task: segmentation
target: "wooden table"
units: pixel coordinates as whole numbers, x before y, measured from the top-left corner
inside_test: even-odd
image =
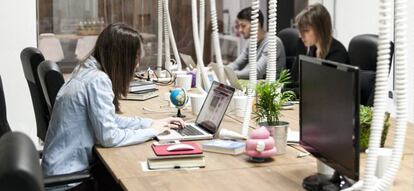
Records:
[[[247,156],[243,155],[235,156],[205,152],[206,168],[194,170],[180,170],[144,172],[141,167],[140,162],[155,155],[150,147],[152,141],[137,145],[118,148],[97,148],[96,151],[98,155],[118,183],[126,190],[303,190],[301,186],[303,178],[316,172],[316,159],[310,156],[302,158],[296,158],[302,148],[287,147],[287,152],[286,154],[273,157],[273,160],[265,163],[252,163],[247,160]],[[137,115],[143,117],[149,117],[157,119],[174,115],[175,109],[162,107],[168,104],[164,97],[169,88],[160,88],[160,96],[156,98],[143,102],[133,101],[121,101],[121,108],[125,115],[130,116]],[[394,190],[409,190],[411,187],[413,166],[412,159],[412,151],[406,148],[401,167],[394,185]],[[290,122],[290,129],[299,130],[298,107],[293,110],[288,110],[283,112],[282,120]],[[241,132],[241,118],[236,117],[226,114],[221,127]],[[164,113],[144,112],[143,107],[150,109],[159,111],[171,109],[171,113]],[[184,114],[191,120],[196,119],[189,110],[184,110]],[[361,171],[362,173],[365,160],[364,153],[361,156]],[[408,144],[412,145],[412,136],[407,136]],[[406,135],[412,135],[412,130],[410,127]],[[391,136],[386,143],[390,144]]]

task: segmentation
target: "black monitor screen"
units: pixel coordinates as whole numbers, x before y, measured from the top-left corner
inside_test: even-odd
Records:
[[[323,162],[333,168],[341,174],[355,180],[359,179],[359,77],[359,72],[357,67],[347,65],[309,57],[301,56],[300,59],[300,144],[309,152]]]

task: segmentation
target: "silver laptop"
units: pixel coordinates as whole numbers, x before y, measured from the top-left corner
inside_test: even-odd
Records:
[[[186,54],[180,53],[180,57],[181,57],[185,65],[190,69],[191,69],[191,70],[196,68],[197,67],[192,57],[191,56]]]
[[[228,81],[232,87],[235,87],[236,89],[243,90],[241,86],[238,82],[238,78],[236,74],[231,67],[227,66],[223,66],[224,72],[225,81],[227,82]],[[217,64],[218,63],[210,63],[211,67],[217,77],[219,74],[219,68]]]
[[[232,86],[240,90],[244,90],[243,89],[240,84],[239,84],[237,75],[232,68],[228,66],[224,66],[224,70],[227,78],[231,86]]]
[[[200,111],[196,119],[195,123],[190,123],[184,128],[178,130],[174,129],[169,130],[168,133],[164,133],[156,137],[160,142],[164,142],[176,140],[193,140],[212,139],[217,136],[219,131],[219,127],[232,98],[235,91],[233,87],[214,81],[211,87]]]

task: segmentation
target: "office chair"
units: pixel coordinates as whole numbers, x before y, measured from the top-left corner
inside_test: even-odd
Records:
[[[286,69],[289,69],[291,72],[293,64],[296,62],[297,56],[297,49],[299,37],[299,32],[297,29],[293,28],[285,28],[279,32],[278,36],[281,40],[283,44],[285,49],[286,59]]]
[[[72,173],[73,174],[60,175],[44,177],[40,165],[38,158],[38,154],[33,143],[27,135],[19,132],[9,132],[0,138],[0,163],[3,165],[0,165],[0,190],[27,191],[25,190],[38,191],[42,191],[49,187],[79,182],[90,178],[90,175],[86,174]]]
[[[295,95],[296,93],[297,98],[299,98],[299,72],[298,59],[299,59],[298,55],[301,54],[306,54],[306,48],[301,39],[299,33],[298,29],[294,28],[285,28],[278,33],[278,36],[281,40],[283,44],[285,49],[286,59],[286,69],[288,69],[290,73],[291,77],[291,83],[286,84],[283,90],[284,91],[289,90],[294,91]]]
[[[28,136],[22,133],[16,132],[8,132],[0,138],[0,190],[8,190],[23,191],[27,190],[36,191],[44,191],[43,181],[43,177],[41,168],[39,164],[38,156],[37,152],[33,143]]]
[[[39,35],[39,46],[38,44],[39,49],[44,55],[46,59],[51,60],[55,62],[58,62],[64,59],[64,55],[63,51],[62,46],[58,38],[52,33],[44,33]]]
[[[98,36],[83,36],[82,38],[78,39],[75,52],[77,60],[84,60],[90,54],[94,47],[96,43]]]
[[[376,74],[377,60],[378,36],[371,34],[364,34],[353,37],[350,42],[348,47],[348,51],[350,59],[350,64],[356,66],[360,67],[360,72],[361,104],[368,106],[373,106],[374,91]],[[394,46],[393,42],[390,42],[391,46],[390,55],[390,69],[394,50]]]
[[[6,106],[5,99],[2,82],[1,75],[0,78],[0,137],[4,134],[11,131],[7,118]]]
[[[37,68],[40,63],[45,60],[41,52],[37,48],[29,47],[23,50],[20,55],[25,77],[28,84],[31,96],[33,106],[36,120],[37,136],[44,142],[47,130],[50,117],[49,111],[40,83],[37,73]]]
[[[40,83],[44,97],[50,113],[52,112],[52,109],[58,92],[64,83],[64,79],[62,74],[58,66],[55,62],[47,60],[46,60],[42,62],[41,62],[37,70]]]

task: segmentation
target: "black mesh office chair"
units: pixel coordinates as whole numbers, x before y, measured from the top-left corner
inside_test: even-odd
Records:
[[[49,110],[51,114],[51,112],[58,92],[64,83],[64,79],[58,65],[52,61],[46,60],[45,59],[38,67],[37,72],[38,70],[38,75],[42,89],[43,93],[44,96],[45,94],[45,100]]]
[[[286,59],[286,69],[292,70],[292,67],[295,62],[296,62],[297,56],[297,49],[299,37],[299,32],[297,29],[293,28],[285,28],[279,32],[278,36],[281,40],[283,44],[285,49]]]
[[[22,133],[16,132],[8,132],[0,138],[0,190],[26,191],[27,190],[36,191],[40,191],[44,190],[43,181],[43,177],[41,168],[39,164],[38,154],[32,141],[27,136]]]
[[[298,29],[294,28],[288,28],[281,30],[278,34],[278,36],[281,40],[284,46],[286,55],[286,69],[290,70],[291,78],[291,83],[285,85],[283,91],[287,90],[291,90],[295,92],[295,93],[298,99],[299,97],[299,72],[298,59],[299,59],[298,55],[301,54],[306,54],[306,48],[303,43],[300,37]]]
[[[90,175],[83,173],[76,173],[61,175],[44,177],[40,165],[36,149],[33,143],[27,135],[19,132],[9,132],[0,137],[0,190],[27,191],[25,190],[36,191],[42,191],[46,187],[50,187],[68,184],[90,179]]]
[[[33,106],[36,120],[37,132],[37,136],[44,142],[48,125],[50,117],[50,114],[45,100],[37,73],[37,68],[40,63],[45,60],[41,52],[37,48],[29,47],[23,50],[20,55],[25,77],[27,81],[29,88],[31,96]]]
[[[376,72],[377,62],[378,35],[370,34],[364,34],[353,37],[348,46],[348,51],[350,59],[350,64],[356,66],[360,67],[360,84],[361,92],[360,90],[361,100],[361,104],[368,106],[373,106],[374,92]],[[391,66],[394,49],[394,45],[393,42],[390,42],[391,46],[390,55],[390,68]]]
[[[4,134],[10,131],[11,131],[7,118],[6,106],[5,99],[2,82],[1,75],[0,77],[0,137]]]

